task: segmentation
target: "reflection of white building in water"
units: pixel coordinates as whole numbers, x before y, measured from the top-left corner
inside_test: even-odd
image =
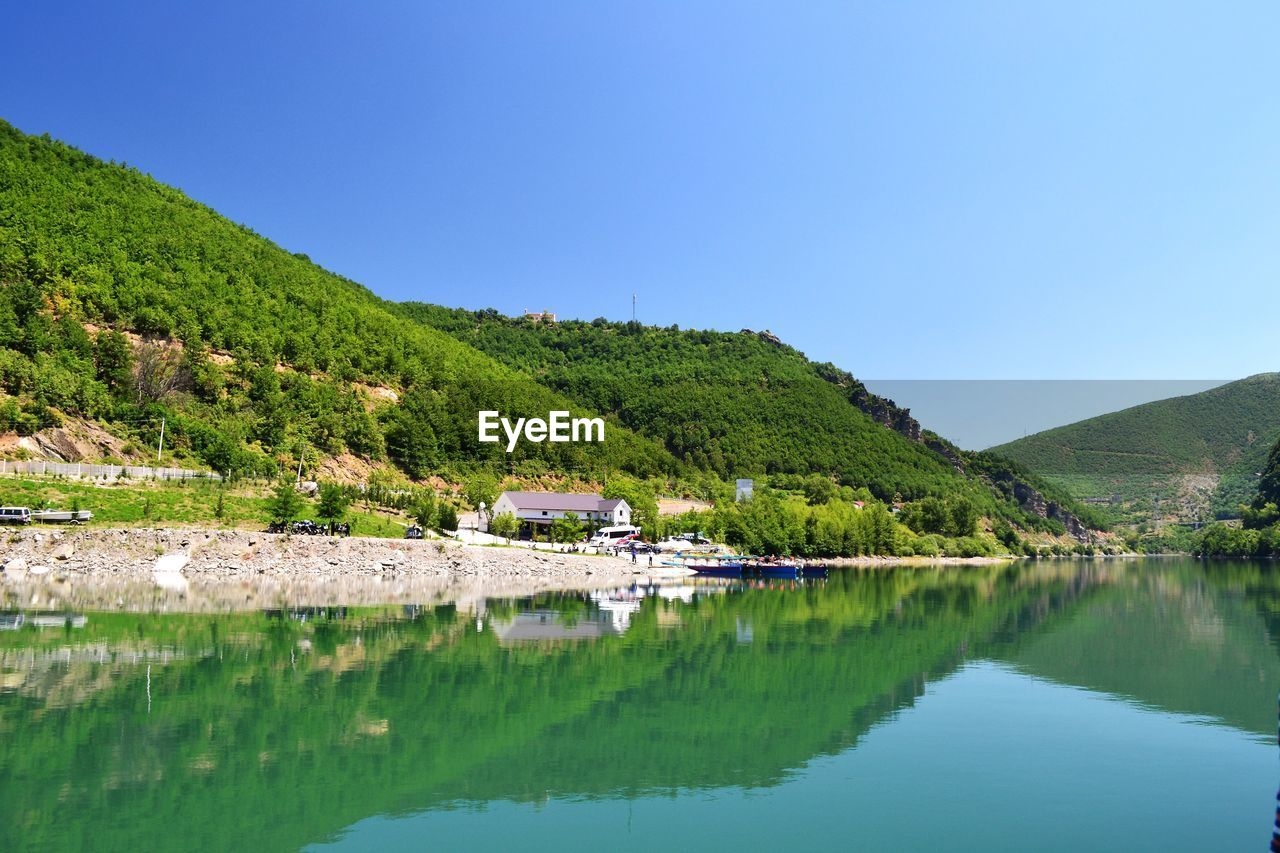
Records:
[[[665,601],[680,601],[684,603],[692,603],[696,592],[695,587],[688,585],[675,585],[673,586],[660,586],[655,589],[654,594]]]
[[[491,620],[491,626],[501,644],[574,640],[592,640],[611,635],[621,635],[629,628],[632,616],[641,609],[644,593],[626,590],[592,592],[590,597],[596,608],[591,612],[567,614],[560,611],[548,609],[519,612],[508,618]]]
[[[620,634],[606,614],[584,614],[579,618],[568,620],[561,612],[550,610],[537,610],[517,613],[508,619],[493,619],[490,624],[500,643],[504,645],[519,643],[575,640],[593,640],[608,635]]]
[[[599,591],[591,593],[591,599],[595,601],[601,612],[609,616],[611,624],[618,635],[624,633],[629,627],[632,616],[640,609],[643,598],[643,592],[620,591]]]
[[[502,644],[575,640],[593,640],[601,637],[621,635],[627,631],[635,614],[639,612],[646,597],[655,597],[667,603],[690,603],[697,597],[712,594],[725,594],[727,587],[720,585],[695,585],[688,582],[593,591],[589,596],[595,607],[591,612],[570,614],[550,609],[523,611],[506,618],[491,620],[490,626]],[[752,639],[751,625],[739,625],[738,641],[749,643]]]

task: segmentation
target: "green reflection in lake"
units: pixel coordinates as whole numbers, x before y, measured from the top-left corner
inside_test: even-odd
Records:
[[[508,846],[498,825],[520,825],[524,847],[558,849],[676,843],[662,833],[680,826],[690,844],[745,849],[784,843],[825,848],[848,836],[871,848],[1007,840],[1009,849],[1048,846],[1093,822],[1116,847],[1266,844],[1275,785],[1273,738],[1280,661],[1274,641],[1280,576],[1259,565],[1118,560],[1053,562],[973,569],[848,571],[820,583],[751,588],[694,587],[488,602],[478,613],[394,607],[208,616],[89,613],[81,624],[12,616],[0,636],[0,849],[289,850],[335,839],[355,847],[426,844]],[[1068,816],[1054,811],[1061,795],[1025,809],[1035,784],[1049,777],[1082,795]],[[1122,757],[1126,766],[1161,774],[1163,786],[1126,788],[1101,769]],[[952,813],[919,797],[932,790],[963,792],[985,806]],[[1191,829],[1153,838],[1148,812],[1155,807]],[[873,788],[850,767],[877,767]],[[652,822],[636,824],[635,809],[649,809]],[[1201,750],[1219,764],[1196,766]],[[1168,802],[1171,790],[1192,802]]]

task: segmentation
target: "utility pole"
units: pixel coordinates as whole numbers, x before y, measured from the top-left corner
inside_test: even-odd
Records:
[[[165,417],[162,417],[162,425],[159,439],[157,457],[157,463],[159,464],[161,460],[166,421]]]
[[[301,474],[305,449],[305,444],[299,449],[299,460],[296,478],[296,487],[300,488],[301,482]]]
[[[636,322],[636,294],[637,293],[633,292],[632,305],[632,322]]]

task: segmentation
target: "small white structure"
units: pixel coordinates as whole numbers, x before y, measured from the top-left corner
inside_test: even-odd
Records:
[[[597,527],[631,524],[631,509],[624,499],[605,499],[597,494],[553,493],[504,491],[495,502],[489,518],[508,513],[530,528],[549,526],[551,522],[571,512],[593,529]]]

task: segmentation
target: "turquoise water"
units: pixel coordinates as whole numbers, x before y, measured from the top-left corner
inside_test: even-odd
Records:
[[[487,601],[464,612],[453,606],[291,610],[211,616],[86,612],[72,622],[11,608],[0,641],[0,849],[525,850],[674,849],[1247,850],[1267,847],[1280,775],[1275,744],[1280,575],[1269,566],[1172,560],[1093,560],[972,568],[847,571],[818,583],[704,584]]]

